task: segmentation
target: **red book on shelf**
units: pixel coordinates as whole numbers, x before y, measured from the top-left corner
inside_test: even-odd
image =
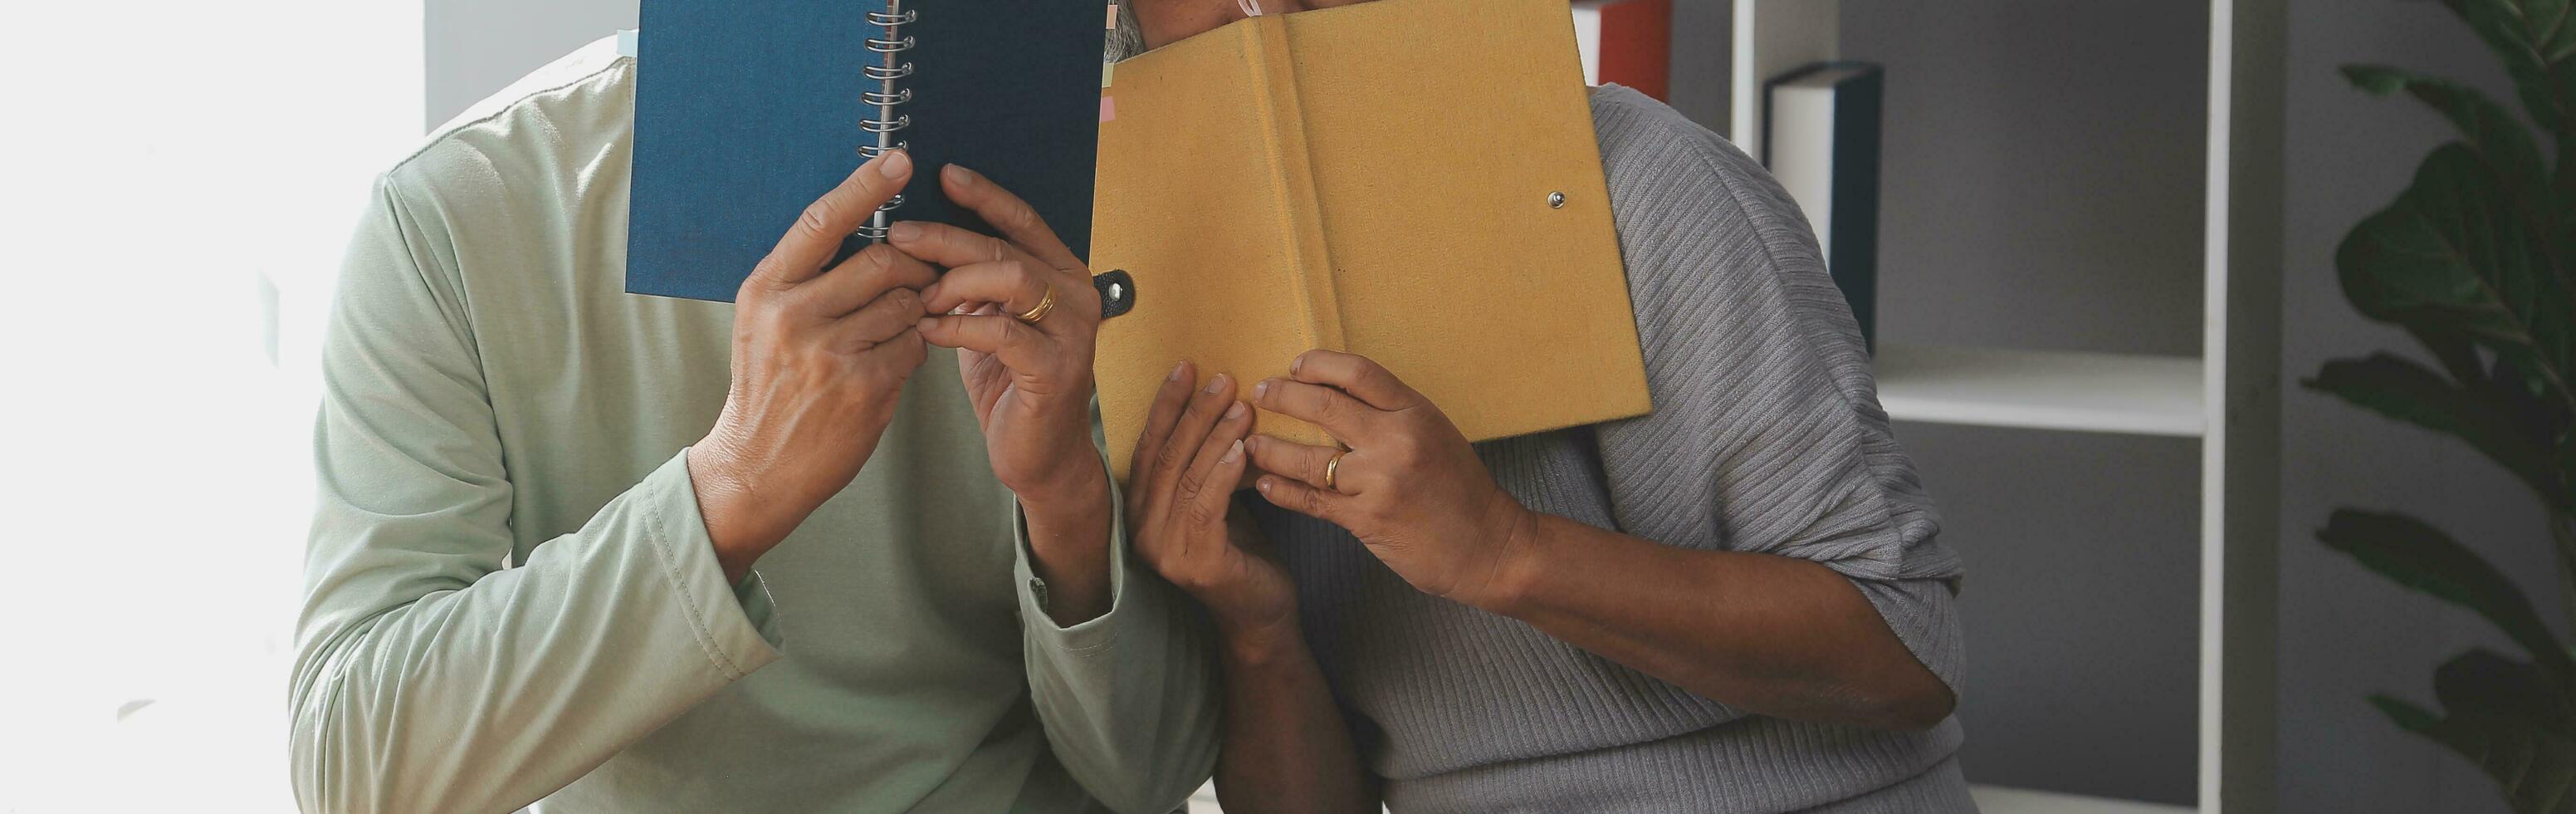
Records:
[[[1672,0],[1614,0],[1601,6],[1598,60],[1599,80],[1605,83],[1615,83],[1635,89],[1660,101],[1668,100],[1672,6]]]

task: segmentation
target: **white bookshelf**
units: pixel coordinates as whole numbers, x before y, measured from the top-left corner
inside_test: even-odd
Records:
[[[1972,786],[1971,792],[1982,814],[2191,814],[2196,810],[2190,807],[1993,786]]]
[[[2199,356],[2160,356],[2017,348],[1914,346],[1884,337],[1875,360],[1881,403],[1895,419],[2051,431],[2076,431],[2195,438],[2201,448],[2197,790],[2195,806],[2179,807],[1986,786],[1975,791],[1986,812],[2076,812],[2087,814],[2262,812],[2273,810],[2273,668],[2277,580],[2279,298],[2284,0],[2206,0],[2209,25],[2206,101],[2202,346]],[[1760,155],[1760,98],[1764,80],[1801,65],[1839,57],[1840,0],[1712,0],[1726,12],[1676,2],[1673,92],[1675,105],[1719,130],[1749,153]],[[1713,83],[1685,63],[1684,41],[1729,43],[1724,82]],[[2012,737],[2008,732],[1980,731],[1978,737]],[[1881,314],[1906,304],[1881,301]]]
[[[1873,358],[1881,403],[1892,419],[2020,428],[2199,437],[2207,426],[2204,366],[2200,358],[2041,350],[1881,344]]]

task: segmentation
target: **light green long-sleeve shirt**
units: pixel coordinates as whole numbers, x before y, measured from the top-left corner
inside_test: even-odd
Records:
[[[904,389],[899,414],[859,476],[734,586],[726,583],[704,530],[682,454],[711,426],[727,394],[731,306],[622,293],[634,68],[604,41],[555,63],[469,113],[383,176],[349,252],[325,351],[326,390],[317,436],[320,489],[291,694],[294,785],[306,809],[324,811],[810,811],[1075,811],[1170,811],[1210,774],[1216,742],[1213,685],[1201,623],[1177,593],[1134,562],[1115,533],[1112,611],[1068,630],[1045,617],[1009,495],[993,478],[951,355],[935,351]]]

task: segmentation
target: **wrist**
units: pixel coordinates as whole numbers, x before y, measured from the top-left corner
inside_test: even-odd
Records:
[[[751,482],[729,447],[713,434],[687,450],[685,461],[703,524],[718,562],[730,582],[738,583],[749,571],[753,562],[784,536],[767,531],[757,517],[758,505]]]
[[[1292,613],[1288,618],[1268,624],[1237,625],[1219,619],[1216,624],[1222,657],[1228,664],[1251,667],[1269,667],[1292,660],[1306,647],[1301,630]]]
[[[1085,443],[1083,455],[1073,462],[1052,469],[1048,480],[1013,490],[1034,524],[1041,519],[1087,520],[1095,516],[1106,516],[1111,498],[1108,475],[1096,454]]]
[[[1497,551],[1485,559],[1486,569],[1481,579],[1472,581],[1473,589],[1459,599],[1468,605],[1503,616],[1516,616],[1548,571],[1547,516],[1506,498],[1494,536]]]

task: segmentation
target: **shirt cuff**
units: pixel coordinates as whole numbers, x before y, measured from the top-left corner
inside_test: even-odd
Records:
[[[686,448],[646,479],[652,507],[652,538],[671,567],[666,573],[690,610],[695,630],[712,663],[729,678],[738,678],[782,656],[783,638],[766,585],[754,571],[738,584],[729,584],[714,553],[686,463]]]
[[[1059,626],[1049,614],[1047,584],[1035,574],[1024,507],[1013,501],[1014,567],[1015,582],[1021,587],[1020,602],[1024,628],[1033,644],[1063,651],[1090,651],[1111,643],[1122,620],[1148,612],[1131,609],[1142,600],[1133,597],[1129,570],[1140,567],[1129,558],[1122,492],[1114,476],[1109,479],[1108,500],[1110,504],[1109,573],[1110,609],[1096,617],[1070,626]],[[1100,464],[1107,470],[1105,455]]]

